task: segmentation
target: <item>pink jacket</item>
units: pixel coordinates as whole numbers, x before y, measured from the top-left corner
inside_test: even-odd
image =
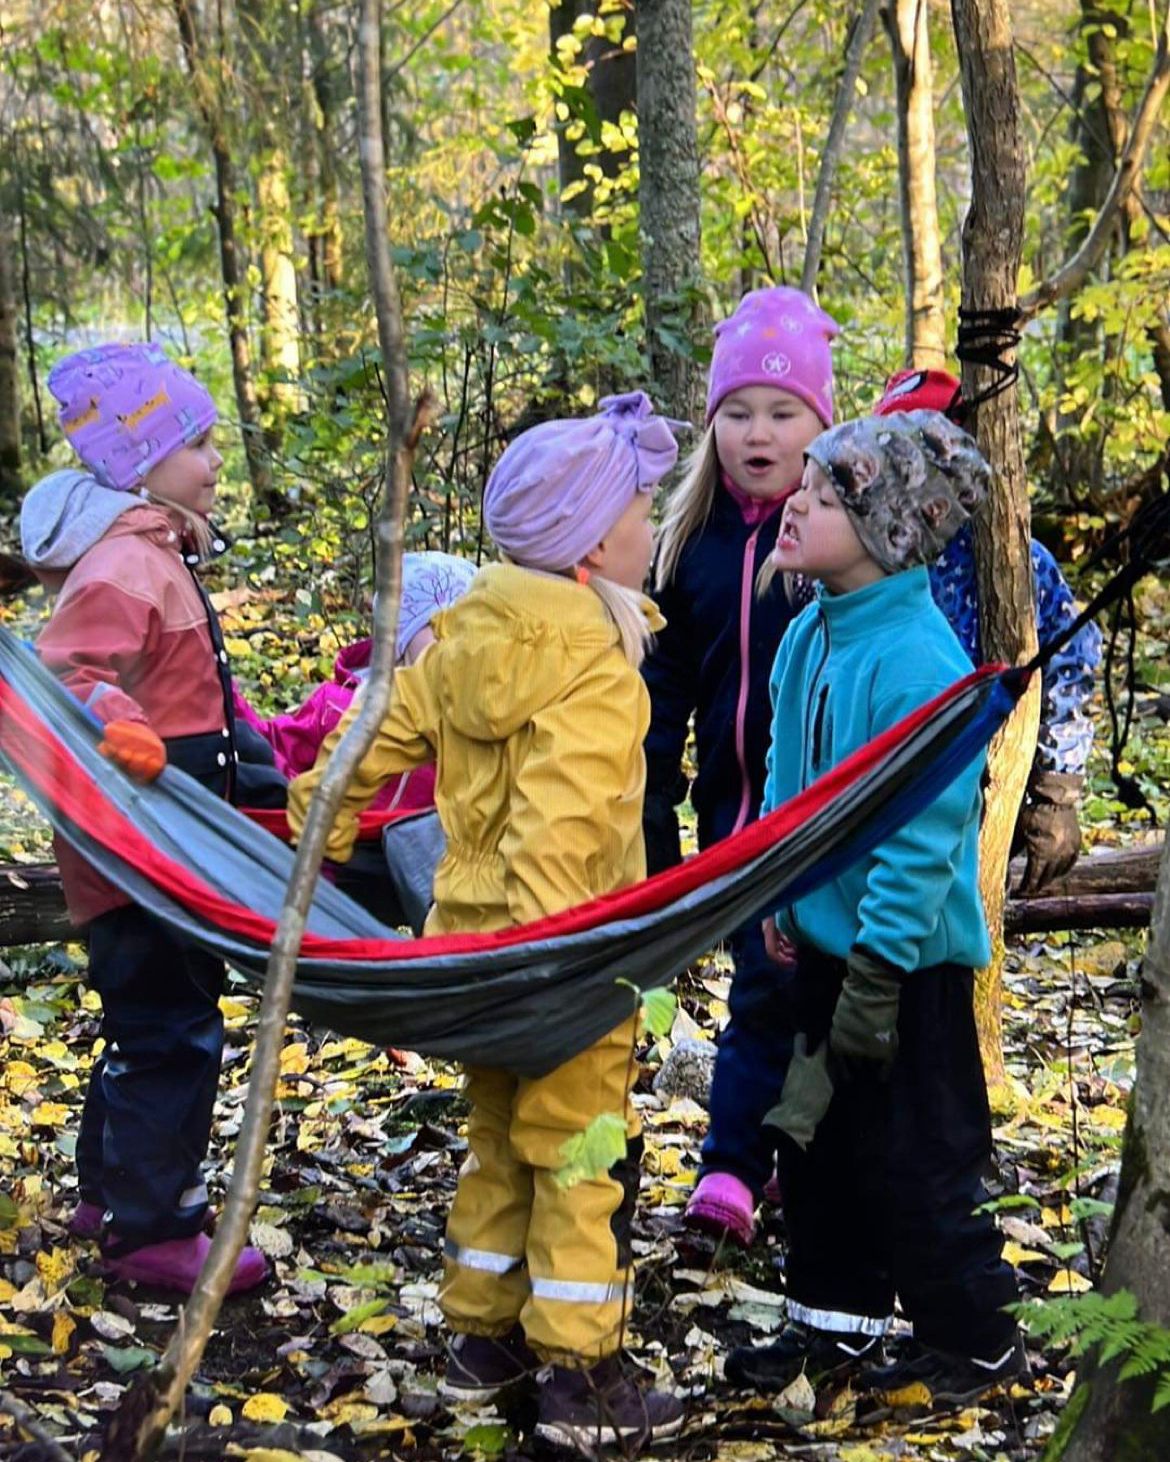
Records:
[[[255,729],[272,746],[278,769],[290,779],[312,768],[325,737],[337,726],[363,679],[359,672],[369,667],[373,641],[367,637],[341,650],[336,658],[333,682],[318,686],[297,710],[265,720],[259,716],[234,685],[235,716]],[[370,811],[420,810],[434,806],[435,767],[429,764],[390,778],[370,804]]]
[[[145,505],[124,512],[66,573],[51,617],[37,639],[37,651],[44,664],[105,724],[118,719],[146,722],[163,739],[226,731],[225,704],[204,603],[180,552],[179,524],[161,507]],[[80,924],[129,901],[58,838],[57,853],[71,918]]]

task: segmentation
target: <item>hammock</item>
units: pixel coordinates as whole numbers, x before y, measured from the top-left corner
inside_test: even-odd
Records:
[[[298,961],[293,1004],[308,1020],[344,1034],[450,1059],[492,1064],[535,1077],[551,1070],[604,1035],[630,1013],[638,992],[667,985],[692,961],[747,920],[809,893],[871,850],[923,809],[982,751],[1024,690],[1030,671],[988,667],[973,673],[848,758],[796,797],[738,834],[654,878],[534,923],[490,933],[411,939],[385,927],[326,882],[316,888]],[[99,754],[100,727],[22,643],[0,627],[0,762],[17,778],[61,836],[132,900],[255,980],[262,980],[294,855],[282,842],[173,766],[148,786],[131,781]]]

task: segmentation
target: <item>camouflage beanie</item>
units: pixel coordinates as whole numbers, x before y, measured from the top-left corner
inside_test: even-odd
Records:
[[[972,438],[938,411],[918,410],[907,413],[851,420],[822,432],[807,449],[806,456],[821,467],[835,488],[867,553],[888,573],[934,562],[962,525],[966,523],[987,495],[992,471]]]

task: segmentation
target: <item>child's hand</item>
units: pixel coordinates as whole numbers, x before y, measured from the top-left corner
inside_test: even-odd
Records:
[[[774,916],[770,916],[763,921],[763,934],[766,951],[770,959],[783,969],[791,969],[795,967],[798,957],[796,946],[790,939],[779,933]]]
[[[103,739],[98,748],[100,753],[137,781],[152,783],[161,773],[168,762],[164,743],[150,727],[144,723],[124,720],[113,720],[105,726]]]

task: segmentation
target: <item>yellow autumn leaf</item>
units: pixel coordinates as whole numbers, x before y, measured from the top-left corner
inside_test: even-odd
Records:
[[[1038,1250],[1027,1248],[1012,1240],[1006,1240],[1003,1245],[1003,1257],[1008,1264],[1015,1266],[1024,1263],[1043,1261],[1047,1256]]]
[[[219,1008],[229,1028],[244,1023],[249,1013],[249,1007],[241,1002],[224,996],[219,999]]]
[[[287,1413],[288,1406],[284,1399],[275,1393],[261,1393],[253,1394],[244,1404],[241,1412],[245,1418],[252,1421],[270,1423],[277,1423],[283,1420]]]
[[[35,1127],[57,1127],[64,1126],[69,1120],[71,1115],[69,1107],[64,1104],[50,1101],[42,1101],[33,1110],[30,1116],[30,1124]]]
[[[359,1324],[358,1331],[374,1336],[379,1336],[393,1330],[398,1322],[398,1317],[393,1314],[382,1314],[373,1316]]]
[[[301,1462],[301,1456],[284,1449],[268,1448],[251,1448],[242,1453],[245,1462]]]
[[[914,1382],[895,1391],[882,1393],[882,1400],[891,1407],[932,1407],[933,1397],[928,1387],[923,1382]]]
[[[1092,1289],[1092,1283],[1087,1277],[1073,1270],[1066,1269],[1058,1272],[1052,1279],[1047,1287],[1049,1293],[1063,1294],[1072,1293],[1082,1293]]]
[[[217,1403],[211,1409],[208,1415],[208,1422],[212,1427],[229,1426],[233,1423],[233,1414],[230,1408],[222,1403]]]
[[[71,1338],[76,1328],[76,1324],[72,1317],[63,1311],[58,1311],[54,1314],[51,1341],[52,1349],[55,1354],[61,1355],[67,1353]]]
[[[34,1067],[24,1061],[10,1061],[6,1063],[3,1081],[8,1090],[15,1096],[20,1096],[30,1087],[36,1085],[37,1075]]]
[[[310,1060],[307,1046],[303,1044],[292,1044],[282,1048],[280,1068],[282,1073],[286,1075],[291,1074],[299,1075],[308,1070]]]
[[[224,645],[229,655],[236,656],[248,656],[251,652],[251,644],[247,639],[236,637],[225,637]]]
[[[58,1291],[73,1274],[75,1267],[75,1256],[65,1249],[53,1248],[50,1252],[38,1251],[35,1262],[37,1270],[43,1282],[47,1294],[52,1294]]]
[[[319,1418],[334,1422],[337,1426],[348,1425],[357,1430],[377,1420],[379,1408],[370,1402],[356,1401],[348,1397],[341,1397],[329,1403],[320,1409]]]

